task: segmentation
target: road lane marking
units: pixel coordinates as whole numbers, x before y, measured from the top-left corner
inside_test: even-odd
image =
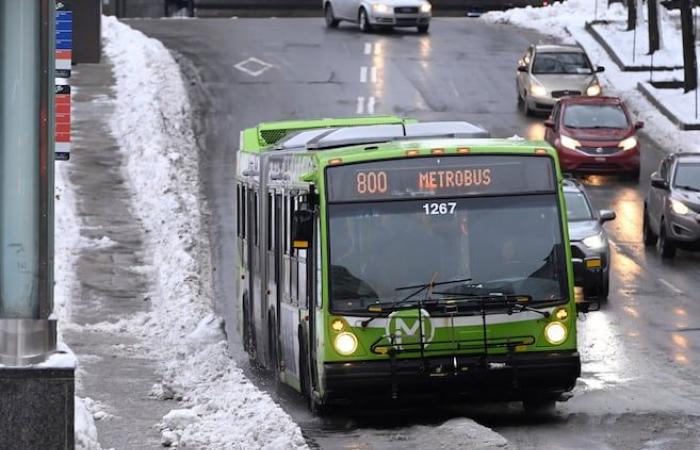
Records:
[[[366,66],[362,66],[360,72],[360,82],[362,83],[366,83],[367,81],[367,68]]]
[[[256,77],[260,75],[274,66],[273,65],[254,57],[251,57],[234,65],[235,68],[251,76]]]
[[[684,293],[683,291],[664,279],[663,278],[659,278],[659,282],[661,283],[678,295],[680,295]]]
[[[374,45],[374,54],[376,55],[380,55],[382,52],[382,48],[381,44],[378,44],[378,43]]]
[[[377,67],[373,67],[375,66],[371,67],[371,76],[370,76],[372,84],[373,83],[377,83]]]
[[[374,114],[375,110],[375,98],[374,96],[370,96],[367,103],[367,110],[368,114]]]
[[[366,55],[370,55],[372,52],[372,44],[368,42],[364,44],[364,54]]]
[[[356,113],[358,114],[362,114],[364,111],[365,102],[365,98],[363,97],[358,97],[357,100],[357,106]]]

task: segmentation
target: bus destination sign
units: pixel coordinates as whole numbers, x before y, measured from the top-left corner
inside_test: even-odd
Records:
[[[388,199],[486,195],[501,195],[519,193],[552,192],[556,188],[553,163],[550,158],[532,156],[506,155],[461,155],[381,161],[332,167],[327,170],[327,177],[329,201],[335,202]]]

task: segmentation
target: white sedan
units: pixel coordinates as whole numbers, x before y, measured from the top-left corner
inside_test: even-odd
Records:
[[[362,32],[369,32],[375,27],[416,27],[420,33],[424,33],[428,31],[431,18],[432,5],[427,1],[423,0],[323,0],[324,11],[327,27],[336,28],[341,20],[358,23]]]

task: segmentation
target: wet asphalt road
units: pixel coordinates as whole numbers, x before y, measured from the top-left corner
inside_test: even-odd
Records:
[[[503,26],[488,25],[473,19],[436,19],[429,35],[418,35],[411,31],[362,35],[353,25],[326,31],[321,19],[212,19],[208,20],[158,20],[130,21],[131,25],[156,38],[180,55],[200,115],[199,132],[204,164],[202,168],[203,192],[211,206],[216,290],[221,310],[229,322],[234,316],[231,310],[234,258],[233,170],[239,130],[262,121],[297,118],[344,116],[370,112],[407,115],[424,120],[453,119],[480,123],[496,136],[542,137],[542,118],[525,118],[515,109],[514,64],[529,42],[543,40],[533,33]],[[589,314],[579,322],[580,347],[584,361],[582,377],[571,401],[559,405],[556,416],[538,419],[525,417],[517,405],[475,405],[458,409],[443,407],[375,415],[353,414],[321,420],[310,416],[299,399],[285,392],[278,397],[283,406],[299,422],[311,444],[329,449],[425,448],[429,427],[452,417],[467,416],[504,434],[517,448],[618,449],[700,449],[700,378],[697,374],[700,351],[700,255],[680,252],[674,261],[664,261],[641,243],[642,206],[649,176],[666,150],[643,134],[642,181],[638,184],[607,177],[591,177],[585,180],[596,208],[616,210],[618,218],[607,226],[614,244],[610,299],[601,312]],[[241,71],[233,66],[248,60]],[[234,349],[237,344],[235,334],[230,333]]]

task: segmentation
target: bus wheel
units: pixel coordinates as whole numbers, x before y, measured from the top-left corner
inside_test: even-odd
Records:
[[[280,382],[278,342],[276,338],[277,334],[276,331],[275,322],[272,315],[269,319],[268,333],[269,349],[270,370],[274,378],[274,387],[276,391],[280,387]]]
[[[546,415],[550,415],[554,413],[556,408],[555,407],[556,402],[554,398],[542,397],[544,398],[531,399],[527,399],[523,401],[523,407],[526,413],[528,414],[540,416]]]
[[[242,338],[244,350],[248,353],[249,357],[252,361],[256,361],[256,353],[255,338],[253,328],[251,325],[248,312],[249,311],[248,306],[247,299],[244,299],[243,304],[243,334]]]

